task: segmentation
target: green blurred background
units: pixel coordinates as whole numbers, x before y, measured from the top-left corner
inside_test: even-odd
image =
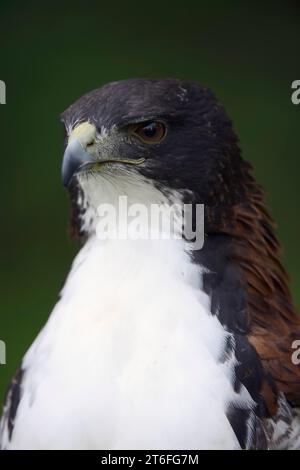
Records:
[[[0,398],[22,356],[46,320],[55,302],[77,247],[67,237],[68,198],[60,182],[60,169],[62,154],[62,130],[58,115],[80,95],[109,81],[138,76],[187,78],[196,80],[212,88],[224,104],[235,124],[245,157],[254,164],[257,178],[266,187],[267,201],[279,225],[279,236],[285,247],[285,263],[292,279],[292,287],[298,310],[300,306],[300,273],[298,240],[300,235],[299,200],[300,141],[299,137],[300,107],[291,103],[291,81],[300,78],[299,48],[300,44],[300,1],[267,2],[255,1],[147,1],[107,2],[97,1],[47,2],[0,0],[0,78],[7,84],[7,104],[0,107],[1,197],[1,280],[0,338],[7,343],[7,365],[0,366]]]

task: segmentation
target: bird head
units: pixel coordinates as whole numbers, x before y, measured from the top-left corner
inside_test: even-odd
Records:
[[[132,79],[110,83],[83,96],[66,110],[61,116],[66,130],[66,146],[62,168],[62,180],[64,185],[69,188],[77,213],[90,204],[93,197],[99,202],[105,198],[104,189],[104,182],[110,181],[116,191],[121,195],[132,190],[138,203],[140,191],[133,191],[141,186],[154,188],[162,194],[180,194],[185,203],[196,202],[215,208],[217,213],[220,207],[231,207],[237,199],[243,197],[245,162],[241,159],[236,136],[224,109],[218,102],[210,90],[193,82],[173,79],[156,80],[152,79]],[[147,191],[147,197],[151,199],[151,191]],[[75,196],[79,191],[83,197]],[[210,214],[209,221],[214,218]]]

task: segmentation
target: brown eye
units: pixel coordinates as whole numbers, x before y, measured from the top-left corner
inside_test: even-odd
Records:
[[[147,143],[158,143],[162,140],[166,133],[166,129],[165,125],[161,122],[156,121],[152,121],[147,123],[143,123],[137,126],[134,130],[134,134],[138,136],[141,140]]]

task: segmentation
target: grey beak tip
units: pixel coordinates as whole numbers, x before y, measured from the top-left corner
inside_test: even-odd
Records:
[[[84,149],[78,140],[74,140],[70,142],[66,148],[63,159],[62,168],[62,183],[64,187],[68,187],[70,184],[73,177],[78,171],[80,166],[86,163],[91,162],[91,157]]]

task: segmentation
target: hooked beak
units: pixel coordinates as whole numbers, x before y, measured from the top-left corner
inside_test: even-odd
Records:
[[[70,183],[73,176],[80,171],[81,167],[85,165],[94,161],[91,156],[83,147],[79,140],[73,139],[68,145],[65,151],[63,159],[62,168],[62,182],[65,187],[68,187]]]
[[[64,154],[62,166],[62,183],[66,188],[70,184],[72,177],[80,171],[82,166],[89,163],[95,162],[95,160],[91,154],[86,150],[88,145],[91,145],[95,143],[96,135],[97,131],[95,126],[88,122],[82,122],[73,129],[69,136],[68,143]]]

